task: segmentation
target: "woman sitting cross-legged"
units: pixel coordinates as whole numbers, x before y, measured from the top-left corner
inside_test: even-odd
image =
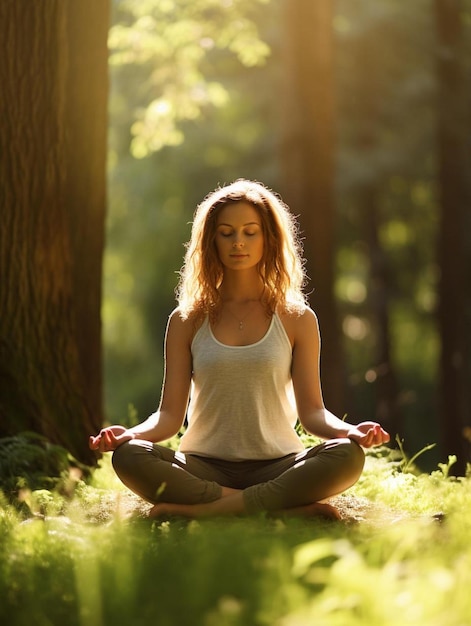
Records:
[[[307,304],[303,290],[304,274],[298,230],[294,217],[279,197],[258,182],[239,180],[210,194],[197,208],[178,289],[178,306],[170,315],[165,338],[165,374],[159,410],[135,427],[110,426],[90,438],[90,447],[101,452],[113,451],[113,467],[126,487],[153,504],[150,516],[177,515],[192,517],[251,514],[263,511],[293,515],[338,517],[337,510],[324,501],[354,485],[363,471],[365,448],[389,442],[389,435],[377,422],[362,422],[356,425],[342,421],[324,407],[319,372],[320,340],[317,318]],[[324,440],[320,445],[306,449],[295,429],[298,420],[304,429]],[[179,432],[187,416],[187,426],[176,451],[158,444]]]

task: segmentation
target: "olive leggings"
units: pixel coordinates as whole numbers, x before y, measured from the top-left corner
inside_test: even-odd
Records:
[[[157,444],[137,439],[122,444],[113,454],[113,466],[120,480],[131,490],[146,500],[153,503],[161,502],[193,504],[210,502],[221,498],[222,486],[243,490],[244,504],[248,513],[256,513],[260,511],[276,511],[321,501],[346,490],[358,480],[364,465],[364,455],[362,447],[347,438],[330,440],[302,452],[270,460],[228,461],[177,452]]]

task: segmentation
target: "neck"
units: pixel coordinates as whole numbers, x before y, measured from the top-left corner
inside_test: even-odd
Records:
[[[258,301],[261,299],[263,292],[263,285],[258,276],[258,274],[254,280],[249,280],[239,275],[243,273],[238,271],[237,275],[225,276],[220,288],[221,297],[224,302],[243,302]]]

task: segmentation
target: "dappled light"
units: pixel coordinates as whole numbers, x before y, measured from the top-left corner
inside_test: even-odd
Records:
[[[343,321],[343,330],[346,336],[356,341],[361,341],[365,339],[369,332],[369,324],[364,320],[358,317],[351,315],[347,315]]]
[[[108,458],[103,459],[90,486],[80,481],[72,498],[60,498],[43,505],[42,514],[25,521],[4,499],[0,504],[2,574],[0,578],[1,617],[8,611],[11,623],[23,623],[33,611],[36,621],[74,626],[135,623],[142,619],[171,624],[267,624],[307,625],[312,623],[391,626],[397,623],[398,610],[417,626],[444,623],[456,626],[466,623],[471,609],[469,594],[470,577],[469,524],[471,507],[469,478],[457,481],[449,476],[453,460],[439,465],[429,476],[417,473],[410,458],[379,449],[367,457],[366,469],[359,483],[346,494],[334,499],[342,514],[342,522],[266,518],[194,521],[145,519],[150,506],[125,491],[113,475]]]
[[[242,67],[252,67],[263,63],[269,54],[269,47],[259,36],[256,22],[248,18],[251,11],[246,2],[239,0],[232,2],[195,1],[191,2],[150,2],[142,4],[127,2],[116,2],[114,22],[110,28],[109,42],[111,67],[137,69],[141,80],[139,90],[147,94],[148,101],[129,109],[136,119],[130,126],[133,137],[130,148],[134,158],[143,158],[167,146],[180,146],[184,139],[181,121],[197,120],[208,108],[221,107],[229,103],[229,93],[220,80],[208,80],[206,67],[210,51],[227,50],[237,57]],[[266,4],[267,0],[256,0],[255,4]],[[145,67],[145,73],[139,69]]]
[[[127,370],[134,342],[136,356],[145,371],[147,359],[161,363],[161,339],[166,316],[173,305],[173,294],[194,208],[211,186],[243,176],[262,180],[283,191],[283,159],[278,161],[278,151],[293,120],[282,120],[286,99],[273,98],[281,89],[280,72],[286,71],[280,3],[248,3],[241,1],[228,3],[116,3],[111,30],[110,169],[109,235],[106,255],[104,321],[107,362],[107,411],[113,415],[124,415],[131,401],[142,417],[154,408],[160,380],[155,379],[155,392],[137,392],[122,374],[118,391],[112,371]],[[308,287],[326,342],[332,344],[330,315],[322,312],[327,289],[335,291],[339,328],[332,332],[345,338],[342,347],[348,380],[358,380],[345,411],[359,417],[376,410],[373,387],[368,380],[380,362],[389,359],[389,371],[401,382],[394,398],[377,398],[378,404],[400,402],[400,397],[415,397],[408,409],[417,413],[407,426],[412,447],[424,444],[422,414],[437,425],[440,411],[433,401],[437,384],[440,339],[435,319],[439,304],[440,271],[435,249],[439,225],[435,145],[436,125],[434,90],[438,81],[432,59],[435,44],[430,32],[434,19],[424,1],[417,5],[398,5],[385,0],[380,5],[364,2],[355,9],[347,2],[338,2],[332,18],[336,61],[332,67],[337,93],[337,136],[336,209],[338,232],[331,251],[324,249],[318,263],[327,264],[326,255],[334,255],[334,282],[328,283],[313,264]],[[308,229],[304,234],[308,259],[325,235]],[[321,211],[316,206],[291,206],[305,223],[307,211]],[[324,389],[330,404],[329,381],[332,366],[326,366]],[[120,364],[121,344],[129,354]],[[420,42],[413,33],[423,32]]]
[[[0,179],[0,623],[10,626],[313,626],[465,626],[471,622],[471,183],[471,0],[82,0],[74,2],[0,2],[0,37],[9,47],[0,68],[2,103]],[[180,280],[197,208],[209,192],[239,180],[260,181],[269,198],[207,206],[208,241],[186,262],[195,301],[171,315],[183,301]],[[296,467],[305,479],[283,483],[254,479],[256,472],[292,456],[288,433],[303,451]],[[324,465],[318,481],[311,461],[331,445],[346,462],[332,462],[337,483],[354,485],[330,498],[311,495],[330,476]],[[252,375],[262,358],[268,398],[284,406],[278,423]],[[290,215],[303,253],[279,234],[276,220]],[[223,362],[219,354],[229,349],[244,355],[261,343],[255,359],[237,362],[240,387],[234,394],[235,352]],[[249,512],[250,488],[271,483],[273,500],[256,497]],[[299,486],[301,505],[279,506],[279,492],[290,498]],[[208,415],[208,405],[232,395],[227,410]],[[200,397],[199,429],[191,440],[194,399]],[[169,377],[174,383],[164,402],[158,399]],[[217,375],[226,385],[214,401]],[[239,460],[251,467],[240,480]],[[291,254],[291,271],[279,269]]]

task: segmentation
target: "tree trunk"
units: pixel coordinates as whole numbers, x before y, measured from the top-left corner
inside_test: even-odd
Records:
[[[319,318],[323,342],[321,369],[324,394],[327,406],[339,414],[344,410],[344,364],[334,291],[336,223],[335,217],[334,100],[333,35],[332,29],[333,11],[331,0],[283,0],[283,23],[284,69],[282,137],[281,156],[282,195],[294,212],[300,214],[300,223],[305,239],[305,253],[311,292],[310,301]]]
[[[470,192],[468,179],[470,168],[468,145],[471,123],[469,82],[465,74],[463,65],[464,51],[462,31],[461,4],[460,0],[435,0],[435,15],[438,40],[438,53],[437,64],[439,99],[438,116],[438,165],[439,169],[440,225],[438,247],[440,274],[438,321],[441,339],[440,373],[441,381],[440,415],[444,453],[457,455],[456,473],[463,474],[470,454],[464,437],[465,427],[470,424],[469,377],[469,336],[467,332],[466,313],[469,302],[469,256],[466,249],[469,226],[466,222],[470,199]]]
[[[69,50],[69,57],[67,78],[66,143],[67,177],[65,189],[70,240],[74,262],[72,275],[74,299],[73,303],[76,322],[76,340],[89,403],[96,415],[94,422],[101,425],[102,407],[101,309],[102,291],[102,261],[104,246],[106,187],[108,72],[107,38],[109,25],[109,9],[108,0],[76,0],[68,3],[67,37]]]
[[[387,255],[381,245],[379,235],[380,224],[379,207],[379,192],[375,183],[372,181],[360,191],[360,201],[363,211],[365,236],[368,247],[370,263],[369,278],[369,306],[375,335],[374,360],[374,366],[367,374],[370,383],[374,385],[375,391],[375,419],[379,421],[389,433],[393,441],[403,429],[403,421],[398,400],[399,394],[398,383],[391,350],[390,321],[390,273]]]
[[[82,462],[94,462],[94,455],[88,450],[87,435],[99,428],[102,420],[100,314],[101,268],[105,206],[106,110],[108,0],[87,0],[36,2],[6,0],[0,4],[0,37],[7,52],[0,65],[0,82],[2,86],[0,139],[2,159],[0,165],[1,204],[0,255],[0,437],[32,430],[65,447]]]

